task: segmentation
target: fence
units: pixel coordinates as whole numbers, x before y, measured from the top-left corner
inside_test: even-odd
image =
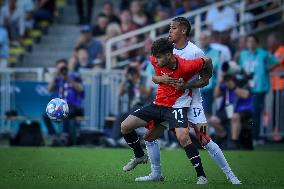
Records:
[[[45,107],[51,97],[47,89],[47,83],[50,73],[40,68],[33,69],[17,68],[18,69],[0,69],[0,132],[12,132],[14,121],[10,120],[10,121],[5,120],[5,112],[12,110],[16,110],[20,117],[16,120],[41,120],[41,117],[45,111]],[[82,129],[102,131],[105,121],[105,117],[118,114],[122,106],[119,105],[120,100],[118,94],[119,85],[125,74],[121,71],[114,71],[100,70],[98,71],[81,71],[85,91],[85,95],[83,104],[85,112],[85,116],[82,122]]]
[[[40,119],[45,110],[45,107],[50,98],[50,95],[47,90],[47,78],[49,78],[50,72],[45,72],[41,69],[14,69],[4,69],[0,70],[0,118],[0,132],[11,132],[12,121],[5,121],[5,112],[11,110],[17,110],[22,118],[22,120],[29,119]],[[108,116],[116,116],[120,111],[125,111],[128,106],[128,102],[127,99],[123,100],[118,96],[119,85],[124,78],[125,77],[123,71],[115,70],[97,70],[95,71],[82,71],[81,74],[83,81],[85,92],[84,104],[85,116],[82,122],[82,129],[90,130],[103,131],[105,123],[105,118]],[[284,114],[284,90],[280,91],[271,91],[267,96],[265,112],[262,134],[266,129],[266,133],[269,137],[272,133],[273,118],[275,118],[274,127],[278,129],[281,135],[284,136],[284,128],[283,124]],[[284,77],[284,72],[274,73],[283,77]],[[277,105],[273,106],[274,99]],[[34,78],[32,79],[27,79],[23,80],[23,78]]]

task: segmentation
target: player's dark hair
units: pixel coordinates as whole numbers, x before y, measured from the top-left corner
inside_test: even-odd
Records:
[[[185,27],[187,31],[186,32],[186,36],[189,37],[191,30],[191,25],[188,19],[184,17],[177,17],[175,18],[171,21],[177,22],[184,26]]]
[[[258,45],[259,41],[259,40],[257,36],[253,34],[251,34],[247,36],[247,39],[251,37],[255,40]]]
[[[56,66],[57,65],[60,63],[65,63],[63,64],[68,65],[68,63],[67,59],[63,58],[62,59],[58,59],[56,62]]]
[[[151,53],[154,57],[155,56],[159,54],[165,54],[169,52],[173,53],[172,52],[174,47],[173,43],[168,40],[168,38],[161,38],[153,42],[151,49]]]

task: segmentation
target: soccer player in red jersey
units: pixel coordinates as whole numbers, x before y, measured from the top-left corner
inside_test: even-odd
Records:
[[[170,84],[159,84],[154,102],[140,109],[136,110],[123,121],[121,125],[121,131],[128,145],[134,150],[135,158],[124,167],[124,170],[128,170],[127,167],[130,164],[135,166],[146,161],[148,157],[145,155],[143,150],[139,143],[139,139],[135,131],[136,128],[145,127],[149,121],[153,120],[156,125],[163,122],[168,122],[169,128],[188,128],[187,112],[189,105],[190,107],[192,93],[191,90],[185,89],[178,89],[177,83],[181,83],[186,82],[192,78],[192,76],[202,71],[207,72],[211,75],[212,73],[212,64],[210,58],[199,58],[192,60],[187,60],[183,59],[178,56],[173,54],[173,44],[166,38],[161,38],[154,42],[151,49],[151,63],[153,64],[155,71],[158,76],[161,76],[165,74],[170,75],[172,79]],[[188,157],[195,166],[198,177],[202,176],[206,178],[198,152],[196,147],[187,146],[185,150]]]
[[[195,80],[190,80],[193,82],[186,83],[178,82],[176,84],[178,88],[183,87],[183,88],[192,89],[192,100],[188,112],[188,120],[195,131],[200,143],[208,152],[213,159],[224,173],[229,181],[233,184],[241,184],[241,182],[234,174],[220,148],[208,135],[208,126],[202,105],[202,99],[199,88],[207,85],[210,78],[206,73],[200,73],[201,78],[198,75],[194,76]],[[190,60],[195,58],[204,56],[204,52],[189,40],[189,35],[191,28],[189,21],[184,17],[177,17],[172,20],[170,27],[169,34],[170,41],[174,43],[174,48],[173,53],[187,60]],[[163,126],[156,126],[155,128],[150,130],[146,135],[147,136],[145,140],[147,150],[151,164],[151,173],[148,175],[143,177],[139,177],[134,180],[138,181],[149,181],[157,179],[157,175],[161,175],[160,158],[159,146],[156,140],[151,141],[163,133]],[[175,130],[178,139],[182,147],[186,148],[187,146],[192,144],[191,140],[188,134],[189,128],[176,128]],[[167,74],[162,76],[153,76],[153,81],[156,83],[172,84],[171,77]],[[207,184],[207,179],[203,177],[198,177],[197,184]]]

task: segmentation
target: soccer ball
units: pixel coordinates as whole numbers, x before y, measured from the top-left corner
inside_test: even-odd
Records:
[[[51,120],[61,121],[67,117],[69,112],[69,108],[67,102],[65,100],[58,98],[54,98],[48,103],[46,109],[46,113]]]

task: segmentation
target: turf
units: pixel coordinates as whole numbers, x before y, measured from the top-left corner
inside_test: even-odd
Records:
[[[227,158],[235,172],[243,182],[243,186],[231,186],[225,179],[223,174],[211,159],[206,151],[201,151],[204,166],[210,183],[206,186],[196,186],[195,182],[196,180],[194,171],[190,163],[186,158],[182,150],[162,150],[162,164],[163,172],[166,178],[165,182],[138,183],[134,182],[134,177],[144,175],[149,172],[149,165],[140,165],[133,171],[125,173],[122,170],[123,164],[127,162],[131,156],[131,151],[128,149],[109,149],[87,148],[0,148],[0,189],[17,188],[38,188],[42,189],[47,188],[83,188],[85,189],[90,188],[95,189],[108,188],[135,189],[141,188],[145,189],[156,188],[154,189],[165,188],[177,189],[184,188],[216,188],[220,189],[225,188],[271,188],[283,188],[284,184],[284,180],[282,175],[284,172],[284,151],[254,151],[250,152],[244,151],[230,151],[224,152]]]

